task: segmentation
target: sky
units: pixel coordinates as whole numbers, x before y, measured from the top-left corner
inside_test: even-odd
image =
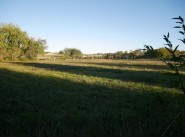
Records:
[[[152,45],[155,48],[164,47],[165,42],[163,39],[164,34],[170,33],[170,39],[175,45],[180,44],[180,50],[185,50],[185,46],[178,40],[181,36],[178,32],[179,30],[172,27],[176,25],[175,20],[172,20],[173,17],[181,16],[185,19],[185,0],[0,0],[0,23],[12,23],[18,25],[22,30],[27,32],[32,37],[46,39],[48,48],[47,51],[53,52],[57,52],[66,48],[75,48],[80,49],[84,54],[103,53],[113,53],[117,51],[128,51],[143,48],[144,44]]]

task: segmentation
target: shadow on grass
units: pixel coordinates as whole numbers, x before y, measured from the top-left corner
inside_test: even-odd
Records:
[[[40,76],[17,72],[6,69],[0,69],[0,79],[1,83],[0,88],[1,93],[0,96],[0,136],[7,137],[13,136],[16,137],[31,137],[35,136],[46,137],[58,137],[62,136],[71,137],[84,137],[82,136],[95,137],[105,136],[108,137],[122,136],[133,137],[154,137],[159,136],[164,128],[176,113],[185,103],[184,98],[179,95],[171,94],[164,92],[141,93],[135,90],[123,88],[124,89],[116,88],[111,89],[103,86],[95,85],[90,85],[82,83],[78,83],[54,77]],[[179,129],[178,135],[182,134],[181,129]]]
[[[168,65],[167,67],[164,63],[164,65],[160,65],[146,64],[139,64],[140,60],[139,62],[138,60],[138,64],[132,64],[134,63],[130,64],[128,63],[130,62],[115,62],[117,63],[108,62],[104,63],[106,62],[101,63],[103,62],[72,62],[78,64],[82,64],[97,65],[103,66],[118,67],[122,68],[126,67],[130,68],[134,68],[138,69],[136,68],[143,69],[152,69],[157,70],[155,69],[159,70],[157,69],[164,70],[169,70]],[[137,61],[136,59],[135,62]]]
[[[179,86],[178,80],[176,76],[172,73],[165,73],[153,71],[143,71],[127,70],[115,69],[105,68],[101,68],[89,66],[76,66],[59,64],[55,64],[37,63],[16,63],[18,64],[40,68],[46,69],[49,70],[65,72],[80,75],[92,76],[97,77],[106,78],[124,81],[131,82],[137,82],[144,83],[152,85],[155,85],[163,87],[171,88],[175,88]]]

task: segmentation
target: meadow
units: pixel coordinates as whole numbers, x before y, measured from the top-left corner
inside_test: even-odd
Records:
[[[5,62],[0,63],[0,136],[3,137],[159,137],[178,112],[184,108],[185,104],[185,98],[183,94],[178,88],[178,80],[174,73],[161,61],[143,60],[61,60],[57,61],[44,61],[22,62]],[[181,137],[185,135],[185,112],[182,112],[163,136],[168,137]],[[182,75],[185,75],[185,71],[181,69]]]

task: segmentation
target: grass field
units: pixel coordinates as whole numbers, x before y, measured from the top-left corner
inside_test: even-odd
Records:
[[[48,61],[26,62],[16,62],[0,63],[0,136],[3,137],[159,137],[171,121],[181,109],[185,107],[185,97],[178,88],[178,80],[172,71],[162,62],[158,61],[136,60],[126,60],[122,61],[108,60],[66,60],[64,61]],[[164,137],[181,137],[185,136],[185,112],[182,112],[165,134]],[[181,73],[185,76],[185,71]]]

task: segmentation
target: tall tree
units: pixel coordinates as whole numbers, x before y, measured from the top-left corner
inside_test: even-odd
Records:
[[[0,59],[3,60],[7,60],[5,59],[11,60],[15,60],[23,58],[31,59],[35,58],[38,54],[43,53],[43,52],[46,47],[46,40],[44,40],[40,39],[36,40],[28,36],[28,35],[26,32],[22,31],[20,27],[16,25],[10,24],[0,24]],[[28,52],[29,50],[29,54],[28,56]]]
[[[21,31],[21,30],[17,25],[9,24],[1,24],[0,27],[1,43],[2,44],[1,47],[1,52],[0,50],[2,57],[3,58],[13,60],[17,59],[19,56],[21,52],[21,47],[27,43],[28,36],[27,36],[26,32]]]

